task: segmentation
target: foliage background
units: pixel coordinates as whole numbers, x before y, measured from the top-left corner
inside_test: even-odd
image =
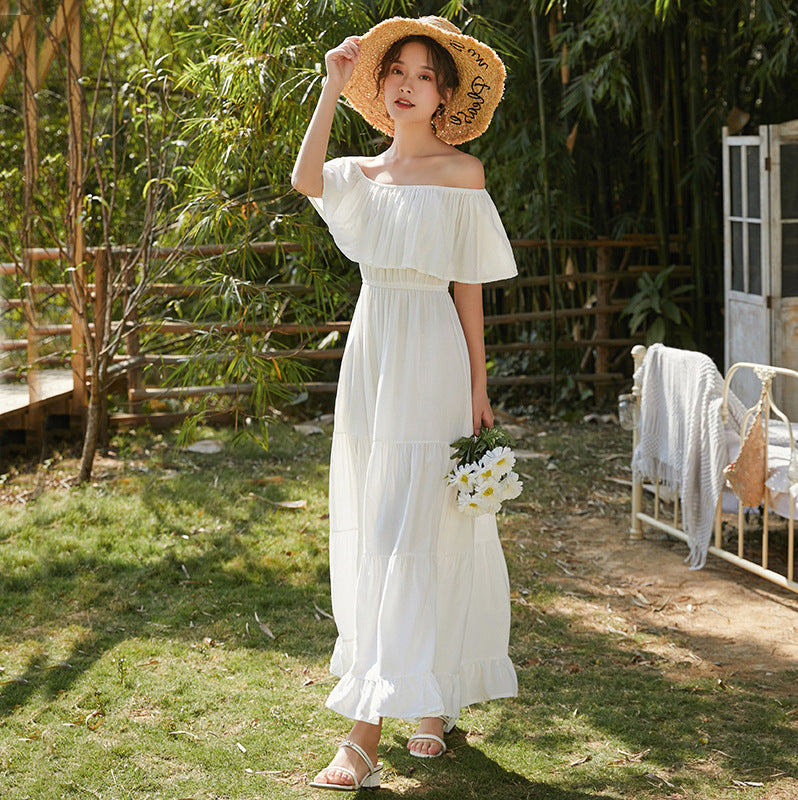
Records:
[[[231,252],[217,259],[186,259],[175,267],[174,279],[204,283],[206,292],[189,300],[172,300],[160,312],[164,317],[288,321],[348,316],[353,299],[354,267],[338,254],[305,201],[290,189],[289,173],[321,83],[325,50],[390,15],[441,14],[498,49],[508,66],[506,95],[487,134],[464,147],[486,163],[488,184],[511,238],[592,238],[641,232],[660,236],[659,265],[690,264],[694,289],[684,324],[693,319],[696,346],[721,359],[722,347],[721,127],[730,119],[748,119],[743,131],[798,117],[796,12],[789,0],[685,0],[681,3],[626,0],[551,2],[407,2],[403,0],[179,0],[154,4],[93,0],[84,4],[84,42],[87,82],[98,73],[101,44],[115,18],[108,92],[98,92],[100,137],[115,119],[116,156],[124,161],[112,235],[118,241],[135,240],[146,173],[139,132],[140,116],[168,81],[171,93],[165,113],[173,116],[177,131],[169,155],[176,158],[170,225],[160,232],[160,243],[182,240],[230,244]],[[63,67],[56,66],[40,95],[42,171],[38,238],[43,246],[63,239],[66,114]],[[259,339],[224,333],[178,342],[193,358],[176,379],[188,382],[253,380],[269,387],[284,377],[276,361],[265,357]],[[22,139],[20,83],[7,85],[0,108],[0,196],[11,213],[0,219],[0,243],[8,250],[18,250]],[[342,103],[334,127],[329,156],[377,152],[387,143]],[[566,254],[552,266],[546,256],[518,252],[522,275],[564,270]],[[257,255],[246,245],[262,239],[302,243],[302,254]],[[86,226],[91,239],[100,191],[87,183]],[[281,288],[287,282],[307,285],[307,294],[287,296]],[[39,0],[43,20],[51,18],[56,0]],[[684,237],[679,252],[669,252],[664,243],[672,235]],[[269,348],[290,348],[293,342],[273,336]],[[0,22],[0,34],[8,32],[13,16]],[[536,303],[543,308],[552,301],[543,291]],[[545,372],[550,366],[544,356],[534,369]],[[144,71],[159,80],[137,81]],[[5,282],[4,293],[19,291]]]

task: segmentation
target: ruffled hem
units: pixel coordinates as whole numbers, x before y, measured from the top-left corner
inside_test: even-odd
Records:
[[[511,247],[497,210],[487,190],[429,185],[384,185],[366,177],[354,157],[332,159],[324,165],[324,185],[322,197],[309,197],[310,201],[325,221],[338,247],[352,261],[384,269],[410,269],[442,280],[481,284],[516,277],[517,271]]]
[[[385,678],[371,679],[347,673],[340,675],[341,679],[328,697],[326,706],[348,718],[376,724],[381,718],[412,719],[435,716],[445,717],[451,725],[459,716],[461,708],[480,702],[517,695],[517,677],[509,656],[504,658],[464,664],[457,675],[436,675],[430,674],[389,679]],[[330,669],[344,661],[343,652],[348,647],[338,640]]]

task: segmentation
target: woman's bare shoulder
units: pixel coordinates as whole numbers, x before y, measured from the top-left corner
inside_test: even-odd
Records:
[[[438,180],[433,181],[441,185],[460,188],[481,189],[485,187],[484,169],[482,163],[477,157],[452,148],[448,154],[440,159],[440,168],[436,171]]]

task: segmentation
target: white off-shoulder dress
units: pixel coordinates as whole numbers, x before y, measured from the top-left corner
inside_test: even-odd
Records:
[[[330,561],[333,610],[338,632],[330,670],[340,678],[326,705],[349,718],[375,723],[382,717],[411,719],[438,715],[453,723],[464,705],[517,694],[517,678],[508,651],[510,612],[508,576],[493,514],[472,519],[456,511],[454,490],[443,479],[452,466],[450,443],[472,431],[470,371],[465,338],[448,289],[449,281],[484,283],[517,275],[510,245],[493,202],[485,190],[419,185],[384,185],[367,178],[353,158],[339,158],[325,163],[323,197],[311,199],[343,253],[359,265],[363,281],[342,360],[337,396],[330,468]]]

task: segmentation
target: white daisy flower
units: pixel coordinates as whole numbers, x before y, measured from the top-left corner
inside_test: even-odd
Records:
[[[468,516],[475,517],[485,513],[477,499],[469,493],[459,493],[457,500],[457,510]]]
[[[489,463],[494,477],[498,479],[509,473],[515,463],[516,458],[510,447],[498,447],[487,452],[483,458],[486,464]]]
[[[474,464],[468,465],[458,466],[451,471],[447,477],[447,485],[457,487],[460,492],[464,491],[469,492],[473,489],[475,473]]]
[[[523,486],[517,473],[513,472],[509,472],[500,482],[500,488],[499,490],[501,501],[503,501],[517,498],[521,493]]]
[[[499,482],[493,478],[489,478],[478,483],[473,495],[483,509],[485,513],[496,513],[500,509],[501,499]]]
[[[489,460],[487,461],[483,458],[479,463],[475,465],[475,480],[478,485],[483,482],[497,479],[496,472],[493,463]]]

